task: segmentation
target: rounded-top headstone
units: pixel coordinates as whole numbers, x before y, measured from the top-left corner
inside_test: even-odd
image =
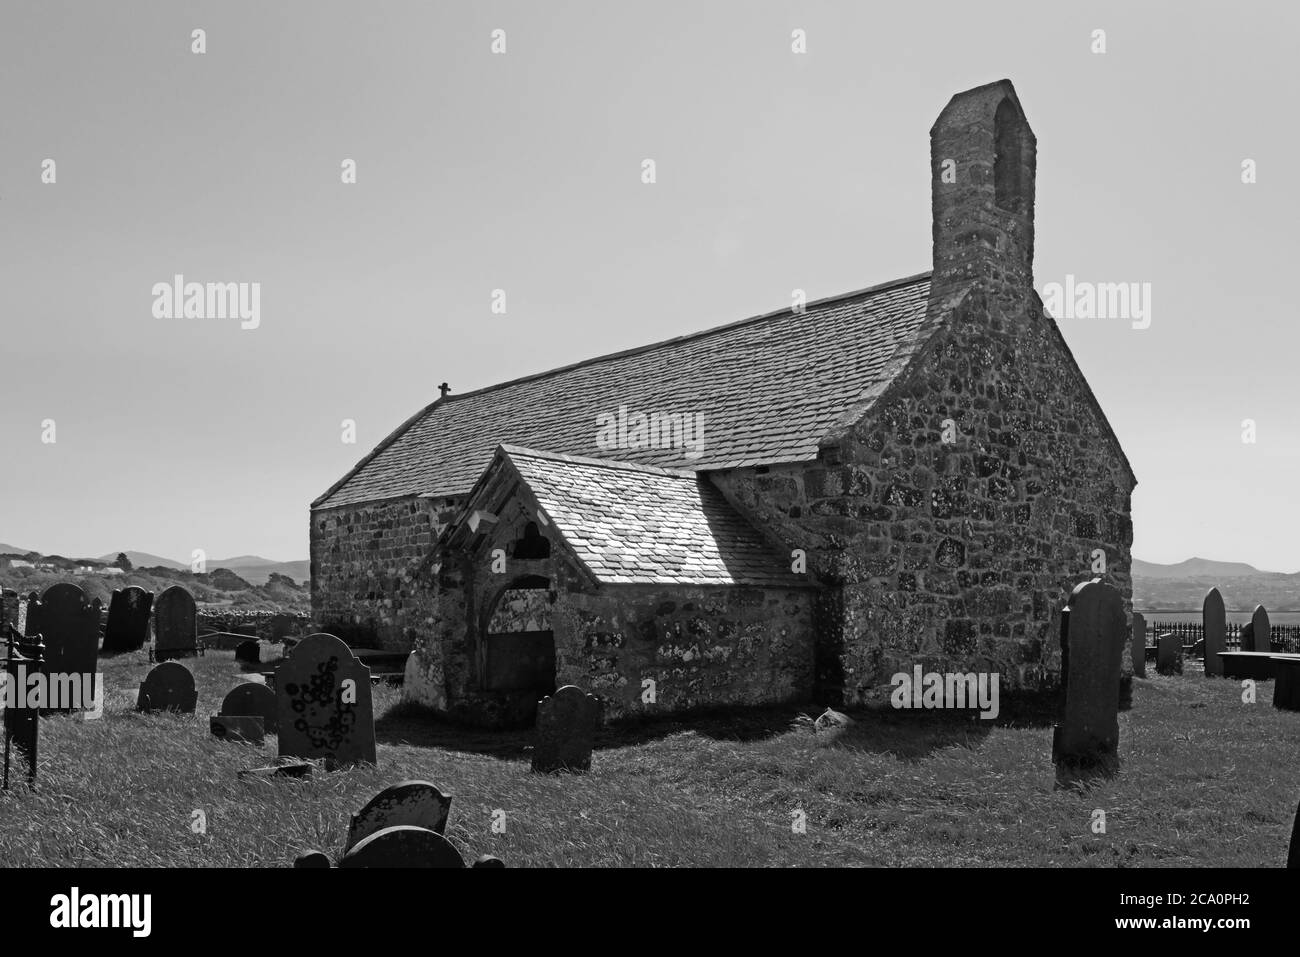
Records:
[[[332,866],[329,857],[321,851],[309,851],[296,858],[294,862],[294,868],[306,869],[319,868],[328,869]]]
[[[152,668],[141,685],[137,704],[138,710],[147,711],[171,710],[186,713],[194,713],[197,697],[193,675],[184,665],[174,661],[167,661],[159,664]]]
[[[276,668],[274,678],[278,707],[278,740],[280,756],[314,759],[321,758],[340,766],[362,762],[377,764],[370,671],[340,638],[319,632],[303,640]]]
[[[1206,676],[1222,676],[1224,672],[1223,660],[1218,656],[1226,650],[1226,613],[1223,598],[1216,586],[1208,591],[1203,601],[1204,667]]]
[[[1121,597],[1116,588],[1096,577],[1075,587],[1061,616],[1062,681],[1063,697],[1059,721],[1054,731],[1053,757],[1056,764],[1076,768],[1104,768],[1116,761],[1119,733],[1118,719],[1123,650],[1130,632]]]
[[[160,659],[173,655],[183,655],[197,650],[197,607],[192,594],[181,585],[171,585],[158,595],[154,603],[153,614],[154,620],[155,656]]]
[[[1269,616],[1262,603],[1256,607],[1253,613],[1251,622],[1253,634],[1253,648],[1244,650],[1253,650],[1259,652],[1271,652],[1271,630]]]
[[[150,616],[153,603],[153,594],[138,586],[132,585],[112,592],[103,643],[103,652],[122,652],[138,650],[147,642]]]
[[[402,781],[378,793],[352,818],[347,843],[348,849],[372,834],[389,827],[400,825],[411,825],[444,834],[452,798],[427,781]]]
[[[258,716],[262,718],[264,728],[267,733],[276,733],[278,728],[278,707],[275,693],[263,683],[249,681],[238,685],[227,694],[223,700],[219,714],[223,716]]]
[[[540,774],[560,771],[581,772],[589,771],[596,729],[600,722],[601,704],[599,699],[574,685],[565,685],[538,703],[532,769]]]
[[[420,827],[401,825],[383,829],[363,839],[345,854],[339,864],[339,868],[464,868],[464,862],[460,854],[443,835]]]
[[[506,865],[501,859],[491,855],[484,854],[477,859],[472,866],[474,868],[504,868]]]

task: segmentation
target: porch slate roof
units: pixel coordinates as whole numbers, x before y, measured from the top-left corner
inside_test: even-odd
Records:
[[[812,584],[808,576],[791,573],[789,555],[769,544],[730,504],[707,477],[691,471],[650,467],[629,463],[571,456],[511,446],[501,446],[484,476],[508,464],[527,486],[553,528],[598,581],[611,584],[739,585],[799,587]]]

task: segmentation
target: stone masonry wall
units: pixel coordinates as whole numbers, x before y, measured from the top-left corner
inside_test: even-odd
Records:
[[[715,474],[715,480],[735,503],[790,547],[808,550],[810,570],[831,587],[818,601],[819,684],[827,690],[842,686],[844,703],[859,704],[895,673],[921,663],[928,670],[999,672],[1003,689],[1049,690],[1060,680],[1059,612],[1075,584],[1092,576],[1093,549],[1103,549],[1109,580],[1131,606],[1131,482],[1069,356],[1035,296],[988,298],[976,291],[933,338],[911,374],[817,463]],[[943,442],[944,419],[954,420],[955,442]]]
[[[579,685],[605,699],[607,716],[653,715],[725,705],[744,706],[808,700],[813,688],[812,593],[807,589],[791,589],[631,585],[615,585],[595,591],[569,591],[560,594],[553,615],[557,646],[557,681]],[[642,702],[643,680],[654,680],[656,701],[652,704]]]
[[[313,510],[310,535],[312,616],[315,628],[339,636],[354,646],[409,650],[418,635],[430,626],[431,590],[417,579],[418,570],[428,557],[437,537],[455,512],[455,500],[412,497],[358,505]]]

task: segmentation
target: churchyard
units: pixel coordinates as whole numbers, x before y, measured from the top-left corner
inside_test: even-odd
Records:
[[[483,732],[454,727],[399,702],[399,688],[381,683],[373,688],[377,765],[358,764],[300,779],[241,779],[239,772],[276,761],[275,734],[261,746],[224,742],[211,734],[208,721],[228,692],[249,677],[230,651],[212,650],[181,662],[195,675],[196,713],[138,713],[138,688],[151,668],[144,650],[103,658],[104,712],[97,720],[52,714],[41,718],[37,786],[0,792],[0,864],[7,866],[287,867],[309,849],[338,860],[352,816],[383,788],[405,780],[431,781],[453,797],[446,834],[468,860],[493,853],[509,866],[769,866],[855,865],[1281,866],[1297,801],[1292,770],[1300,761],[1300,713],[1273,709],[1267,681],[1254,704],[1243,704],[1240,683],[1205,677],[1191,661],[1182,675],[1134,680],[1132,709],[1119,712],[1119,773],[1071,789],[1054,786],[1051,720],[1005,714],[992,723],[943,712],[876,710],[855,712],[848,728],[816,732],[791,708],[600,730],[587,774],[533,774],[531,732]],[[1094,833],[1098,809],[1105,813],[1105,833]]]

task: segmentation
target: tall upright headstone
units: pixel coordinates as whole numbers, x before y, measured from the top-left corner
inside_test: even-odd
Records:
[[[1080,584],[1073,591],[1061,617],[1062,691],[1058,722],[1054,730],[1053,755],[1060,776],[1111,770],[1118,764],[1118,719],[1123,648],[1129,632],[1121,596],[1114,587],[1097,578]]]
[[[1214,586],[1206,595],[1203,602],[1204,666],[1206,676],[1223,676],[1224,670],[1220,653],[1226,651],[1226,615],[1224,601],[1218,589]]]
[[[112,592],[102,650],[106,653],[125,652],[139,650],[148,641],[149,623],[154,598],[153,593],[137,586],[130,586]]]
[[[180,585],[171,585],[156,597],[153,607],[154,631],[154,657],[159,662],[174,658],[197,654],[197,613],[195,600],[189,591]]]
[[[99,600],[88,601],[79,585],[68,583],[57,583],[46,588],[38,600],[28,602],[25,634],[29,636],[42,635],[45,647],[44,660],[41,670],[47,677],[47,701],[50,709],[63,711],[88,710],[94,706],[93,701],[85,700],[87,691],[94,689],[99,647],[99,626],[102,606]]]
[[[1267,653],[1271,651],[1271,628],[1268,613],[1262,604],[1256,607],[1253,613],[1251,622],[1253,634],[1253,649],[1244,649]]]
[[[1146,623],[1144,615],[1139,612],[1134,612],[1132,618],[1131,656],[1134,676],[1145,678],[1146,674],[1145,664],[1146,660]]]
[[[372,763],[377,761],[369,669],[357,659],[342,640],[330,634],[314,634],[300,642],[275,670],[275,684],[278,704],[279,752],[281,756],[331,759],[335,764]]]
[[[560,771],[583,772],[589,770],[595,735],[601,716],[601,704],[598,698],[573,685],[565,685],[538,703],[532,771],[543,773]]]

